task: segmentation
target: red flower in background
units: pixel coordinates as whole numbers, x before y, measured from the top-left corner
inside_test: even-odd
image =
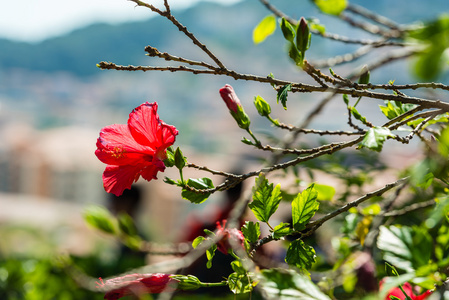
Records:
[[[105,283],[100,277],[100,283],[97,282],[99,288],[103,288],[108,290],[103,299],[114,300],[119,299],[125,296],[132,295],[140,296],[144,294],[153,294],[160,293],[164,291],[174,290],[177,285],[178,281],[174,279],[170,278],[171,274],[154,273],[156,274],[132,274],[108,280]]]
[[[432,292],[431,290],[427,290],[427,291],[420,295],[416,295],[414,294],[412,285],[407,282],[402,285],[403,289],[408,296],[413,300],[423,300],[427,298]],[[391,300],[390,296],[394,296],[402,300],[406,298],[404,294],[399,287],[396,287],[390,290],[385,298],[385,300]],[[382,285],[384,281],[383,279],[380,283],[380,288],[382,288]]]
[[[229,250],[233,249],[232,248],[229,242],[229,238],[235,239],[237,243],[241,244],[243,248],[244,238],[244,237],[243,233],[239,230],[235,228],[230,228],[232,229],[225,228],[227,220],[222,220],[223,225],[221,225],[218,221],[216,222],[217,226],[217,235],[221,235],[222,239],[217,243],[217,249],[221,252],[225,254],[228,254]]]
[[[156,102],[152,103],[146,102],[133,110],[130,114],[127,124],[115,124],[103,128],[97,141],[97,149],[95,153],[99,160],[108,165],[103,174],[103,182],[105,190],[118,196],[122,194],[125,189],[130,189],[133,182],[136,182],[141,175],[147,181],[156,179],[159,171],[163,172],[165,168],[163,161],[166,157],[166,149],[174,143],[178,131],[174,126],[168,125],[159,119],[157,112],[158,106]]]

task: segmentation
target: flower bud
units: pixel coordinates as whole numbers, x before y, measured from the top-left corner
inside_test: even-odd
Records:
[[[155,274],[131,274],[107,280],[104,282],[100,277],[100,282],[97,282],[97,288],[101,289],[106,292],[104,299],[116,300],[129,295],[139,296],[139,297],[145,294],[157,294],[166,291],[172,291],[176,289],[177,281],[171,278],[171,274],[153,273]]]
[[[305,19],[302,17],[299,23],[297,31],[296,38],[297,49],[301,52],[302,58],[303,59],[304,59],[305,53],[308,48],[309,48],[310,44],[311,33],[310,33],[308,25]]]
[[[280,26],[285,39],[291,42],[293,42],[294,36],[295,36],[295,32],[293,26],[284,18],[282,18]]]
[[[192,275],[173,275],[169,277],[179,282],[177,288],[181,290],[195,290],[201,287],[201,281],[196,277]]]
[[[367,66],[365,64],[362,68],[360,77],[358,81],[359,84],[368,84],[370,79],[370,73]]]
[[[244,129],[248,129],[250,124],[250,120],[248,116],[245,112],[240,102],[240,101],[231,85],[227,84],[219,90],[221,96],[228,108],[231,114],[236,121],[240,128]]]
[[[256,96],[254,102],[256,108],[259,114],[264,117],[268,117],[271,112],[271,108],[269,104],[260,96]]]

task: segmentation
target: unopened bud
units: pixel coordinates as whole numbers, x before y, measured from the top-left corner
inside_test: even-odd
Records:
[[[365,64],[362,68],[361,75],[358,81],[359,84],[368,84],[370,79],[370,73],[367,66]]]
[[[169,277],[179,282],[177,287],[181,290],[195,290],[201,287],[201,281],[196,277],[192,275],[173,275]]]
[[[248,116],[245,112],[240,102],[240,101],[231,85],[227,84],[219,90],[221,96],[228,108],[231,114],[238,124],[240,128],[244,129],[248,129],[250,124],[250,120]]]
[[[302,56],[304,60],[305,52],[309,47],[311,34],[310,33],[308,25],[305,19],[302,17],[300,20],[297,31],[296,40],[297,47],[300,52],[301,52]]]
[[[282,18],[280,26],[285,39],[291,42],[293,42],[293,41],[295,34],[293,26],[284,18]]]
[[[271,108],[269,104],[260,96],[256,96],[254,102],[256,108],[259,114],[264,117],[268,117],[271,112]]]

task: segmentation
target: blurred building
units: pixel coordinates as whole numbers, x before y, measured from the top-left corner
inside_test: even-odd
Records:
[[[75,127],[65,127],[39,131],[26,125],[11,124],[3,128],[0,134],[2,141],[0,148],[0,192],[24,194],[63,200],[87,203],[97,203],[102,202],[104,195],[101,179],[102,166],[94,155],[96,139],[99,133],[90,129]]]

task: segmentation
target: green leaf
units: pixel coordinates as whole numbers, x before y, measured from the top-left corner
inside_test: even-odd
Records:
[[[448,58],[446,54],[449,47],[449,39],[447,38],[449,35],[449,14],[442,14],[439,18],[426,24],[422,27],[409,31],[409,37],[412,38],[414,43],[419,43],[423,49],[418,54],[418,58],[415,63],[415,74],[422,79],[428,81],[435,80],[440,74],[444,67],[448,62]]]
[[[248,139],[244,137],[243,137],[241,141],[243,143],[249,145],[254,145],[253,142]]]
[[[295,230],[300,231],[304,229],[311,218],[312,218],[319,207],[319,203],[317,199],[318,194],[314,187],[314,183],[305,190],[303,192],[298,194],[296,198],[292,202],[292,214],[293,226]]]
[[[164,177],[163,181],[168,184],[173,185],[177,185],[178,183],[174,180],[170,178],[166,177]]]
[[[84,213],[84,218],[87,223],[97,229],[109,234],[115,234],[117,231],[115,218],[112,215],[106,208],[98,206],[89,206]]]
[[[137,252],[141,250],[142,243],[142,239],[138,236],[126,236],[122,238],[122,243],[127,247]]]
[[[379,152],[382,150],[383,144],[387,137],[394,137],[394,136],[388,128],[383,127],[379,127],[375,126],[377,127],[370,128],[362,141],[359,145],[360,149],[361,148],[365,147],[375,151]]]
[[[201,203],[208,199],[210,195],[210,193],[199,193],[192,191],[183,188],[181,194],[182,198],[191,202],[197,204]],[[206,189],[210,189],[214,188],[214,186],[212,180],[208,178],[204,177],[204,178],[195,179],[189,178],[187,182],[187,185],[196,189],[201,190]]]
[[[330,298],[322,292],[320,290],[310,279],[305,276],[298,273],[293,270],[271,268],[273,269],[266,269],[261,271],[261,280],[260,289],[266,294],[268,299],[291,300],[297,299],[306,300],[330,300]]]
[[[213,244],[210,248],[206,250],[207,263],[206,264],[206,265],[209,270],[212,266],[212,260],[214,256],[217,249],[217,245],[215,244]],[[195,249],[196,248],[207,239],[206,238],[202,236],[198,236],[192,243],[192,247]]]
[[[381,212],[381,208],[379,204],[378,203],[374,203],[374,204],[368,206],[362,209],[362,213],[365,215],[368,215],[373,216],[377,215]]]
[[[367,119],[358,112],[358,111],[355,107],[352,106],[348,107],[348,108],[354,117],[358,120],[364,124],[367,124]]]
[[[254,104],[259,114],[260,115],[264,117],[268,117],[271,112],[271,108],[269,104],[260,96],[259,95],[255,97]]]
[[[198,236],[197,239],[196,237],[192,243],[192,246],[194,249],[198,247],[206,238],[202,236]]]
[[[395,267],[387,262],[385,262],[385,270],[387,275],[390,276],[399,276],[399,273],[397,271]]]
[[[258,222],[246,221],[245,220],[245,224],[242,226],[241,230],[246,240],[247,239],[250,243],[254,243],[258,240],[261,233],[260,230],[260,225]]]
[[[274,227],[272,234],[274,239],[279,239],[287,235],[291,234],[293,230],[292,229],[289,223],[283,223],[281,222],[280,224]]]
[[[348,107],[349,104],[349,96],[347,94],[343,94],[343,100]]]
[[[288,91],[291,91],[292,84],[288,84],[280,88],[277,94],[277,103],[281,102],[285,110],[287,110],[286,102],[287,102]]]
[[[281,196],[280,183],[273,188],[273,184],[269,184],[268,181],[262,173],[257,179],[256,177],[255,189],[253,192],[253,201],[248,205],[258,220],[266,223],[278,208],[280,202],[282,198]]]
[[[268,15],[254,28],[253,33],[253,41],[256,45],[264,41],[268,36],[273,34],[275,32],[276,28],[276,17],[273,15]]]
[[[442,114],[444,115],[440,115],[431,120],[427,122],[426,123],[422,128],[423,129],[431,125],[438,123],[447,123],[449,122],[448,117],[446,114]],[[418,119],[414,120],[407,123],[408,126],[416,126],[424,121],[423,117]]]
[[[369,232],[369,229],[371,225],[373,217],[371,216],[365,216],[357,225],[355,229],[355,234],[356,236],[359,240],[361,245],[363,246],[366,237]]]
[[[232,269],[238,274],[241,275],[246,275],[247,273],[246,269],[244,268],[242,263],[238,260],[234,260],[236,261],[232,261],[231,264]]]
[[[293,240],[290,244],[287,250],[285,261],[290,265],[293,265],[304,271],[308,271],[312,266],[312,264],[316,262],[316,256],[315,251],[312,246],[307,245],[301,240]]]
[[[297,66],[300,66],[303,62],[303,57],[302,55],[294,43],[290,43],[289,50],[289,52],[288,53],[290,58],[294,61]],[[285,106],[284,108],[286,109]]]
[[[346,9],[347,5],[347,0],[315,0],[315,3],[320,10],[324,13],[334,15],[338,15]]]
[[[322,24],[320,24],[320,21],[318,19],[314,18],[312,19],[308,19],[308,23],[309,27],[311,30],[315,30],[319,32],[320,34],[324,35],[326,31],[326,27]]]
[[[123,212],[120,212],[117,217],[118,221],[119,228],[121,232],[129,236],[137,236],[137,229],[134,222],[133,218],[128,214]]]
[[[183,155],[182,152],[178,146],[174,154],[174,159],[176,167],[180,170],[181,170],[185,167],[186,163],[186,159]]]
[[[322,201],[331,201],[334,196],[336,192],[334,187],[327,185],[319,184],[315,184],[314,187],[318,194],[317,196],[317,200]]]
[[[383,114],[390,120],[397,117],[410,110],[416,107],[416,105],[412,104],[403,103],[396,101],[385,101],[385,106],[380,106],[380,108]]]
[[[381,225],[377,244],[378,248],[383,251],[383,259],[393,265],[407,272],[410,272],[420,267],[428,264],[432,252],[433,246],[432,239],[426,229],[414,227],[414,228],[404,226],[402,227],[394,226],[386,227]]]
[[[238,274],[237,272],[233,272],[235,273],[230,274],[227,281],[229,289],[235,294],[239,294],[248,293],[252,291],[253,289],[253,283],[252,283],[248,274]]]

